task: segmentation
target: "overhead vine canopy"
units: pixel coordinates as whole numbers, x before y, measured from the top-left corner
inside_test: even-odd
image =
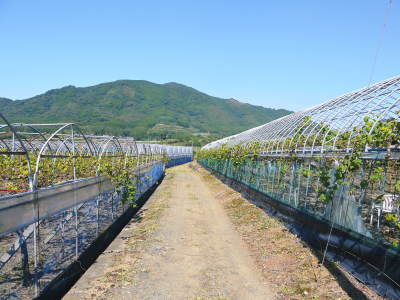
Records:
[[[372,121],[371,132],[379,122],[387,120],[399,120],[400,100],[400,75],[330,100],[320,105],[305,110],[299,111],[289,115],[229,137],[218,140],[206,145],[204,149],[216,148],[224,145],[228,146],[243,145],[260,141],[264,153],[274,153],[290,149],[295,149],[300,152],[316,152],[344,150],[351,146],[351,140],[368,119]]]

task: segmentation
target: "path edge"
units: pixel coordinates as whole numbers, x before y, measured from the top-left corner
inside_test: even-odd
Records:
[[[164,173],[157,182],[137,200],[135,207],[128,208],[124,214],[123,214],[103,232],[96,238],[84,252],[82,252],[78,259],[72,263],[47,286],[36,299],[61,299],[74,285],[112,242],[129,222],[136,213],[140,210],[164,179],[165,175]]]

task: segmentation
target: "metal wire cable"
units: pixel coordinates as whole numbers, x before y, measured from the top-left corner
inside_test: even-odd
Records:
[[[378,58],[382,48],[387,25],[389,20],[390,12],[393,0],[389,0],[388,5],[384,18],[383,26],[382,27],[379,35],[378,44],[373,61],[370,74],[368,83],[368,87],[371,85],[375,71]]]

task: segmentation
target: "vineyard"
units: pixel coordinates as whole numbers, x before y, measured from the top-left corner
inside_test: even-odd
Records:
[[[268,210],[284,219],[288,227],[320,254],[322,264],[327,261],[340,265],[361,281],[382,295],[391,298],[400,298],[400,77],[395,77],[336,98],[318,106],[291,114],[258,127],[207,144],[197,154],[197,161],[237,189],[245,191],[253,202],[267,204]],[[66,271],[72,263],[80,262],[80,257],[110,228],[134,208],[157,184],[163,176],[165,168],[189,162],[193,157],[192,148],[144,143],[128,137],[86,135],[75,123],[39,124],[11,123],[0,113],[3,123],[0,127],[0,287],[5,298],[31,298],[46,292]]]
[[[302,229],[298,231],[323,254],[323,258],[341,262],[350,272],[362,281],[371,285],[383,295],[395,298],[400,296],[400,213],[399,209],[400,201],[400,77],[396,77],[331,100],[321,105],[286,116],[266,124],[208,144],[198,154],[197,158],[200,163],[223,176],[257,192],[279,212],[295,220]]]
[[[93,241],[130,208],[136,206],[136,202],[160,180],[163,175],[165,167],[192,161],[192,147],[171,146],[138,142],[132,138],[122,137],[85,135],[77,125],[72,123],[54,124],[39,124],[9,123],[1,113],[0,118],[3,122],[0,129],[0,287],[3,298],[31,298],[38,295],[58,276],[89,247]]]

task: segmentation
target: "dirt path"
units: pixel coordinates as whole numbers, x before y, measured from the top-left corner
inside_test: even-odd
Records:
[[[246,246],[234,228],[220,203],[199,174],[191,169],[187,164],[168,170],[166,178],[147,204],[139,221],[131,223],[120,235],[104,255],[98,259],[98,263],[91,267],[65,298],[70,299],[86,298],[129,299],[272,299],[273,294],[255,265]]]

